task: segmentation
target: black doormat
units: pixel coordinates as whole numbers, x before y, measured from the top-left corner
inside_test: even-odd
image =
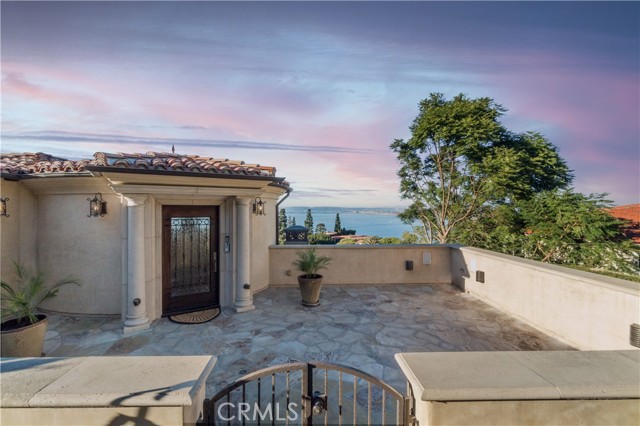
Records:
[[[193,312],[180,314],[169,316],[169,319],[173,322],[183,324],[200,324],[205,323],[212,320],[217,317],[220,313],[220,308],[214,308],[212,309],[202,310]]]

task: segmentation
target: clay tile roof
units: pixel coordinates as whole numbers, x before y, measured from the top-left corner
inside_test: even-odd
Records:
[[[640,223],[640,204],[628,204],[630,205],[625,205],[613,207],[609,210],[610,214],[615,217],[621,219],[629,220],[636,223]]]
[[[258,164],[247,164],[242,161],[221,158],[205,157],[164,152],[130,153],[116,153],[96,152],[93,159],[73,161],[43,153],[0,154],[0,172],[4,175],[16,175],[21,176],[38,175],[85,174],[92,170],[125,170],[129,171],[144,170],[152,172],[186,172],[192,174],[202,174],[207,176],[218,175],[230,175],[275,178],[277,173],[275,167],[262,166]],[[288,182],[277,178],[275,184],[289,187]]]
[[[99,152],[94,155],[95,160],[91,162],[91,166],[103,168],[108,168],[182,171],[193,173],[214,174],[226,174],[265,177],[275,177],[276,168],[261,166],[257,164],[246,164],[242,161],[233,161],[226,159],[162,152],[148,152],[144,154],[111,153]]]
[[[629,238],[633,240],[636,244],[640,244],[640,204],[631,204],[629,205],[617,206],[609,209],[609,214],[614,217],[628,222],[624,228],[625,235]]]
[[[53,156],[45,153],[37,152],[39,153],[13,153],[0,155],[0,171],[2,174],[21,175],[35,175],[61,173],[76,173],[84,172],[86,167],[90,162],[90,160],[81,160],[75,161]]]

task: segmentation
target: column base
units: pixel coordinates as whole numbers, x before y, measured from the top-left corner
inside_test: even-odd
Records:
[[[125,325],[123,328],[123,334],[132,334],[144,331],[150,329],[150,323],[145,323],[147,324],[133,326],[129,326]]]
[[[144,314],[136,316],[129,316],[125,319],[124,324],[125,327],[132,327],[145,325],[150,323],[150,321],[145,312]]]
[[[256,309],[254,305],[252,304],[248,306],[242,306],[240,307],[236,306],[235,309],[237,313],[252,311]]]

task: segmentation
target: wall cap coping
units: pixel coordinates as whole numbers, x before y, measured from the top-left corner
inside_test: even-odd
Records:
[[[438,249],[457,248],[457,246],[446,244],[357,244],[349,245],[329,244],[324,245],[320,244],[316,245],[306,244],[289,244],[287,245],[270,245],[268,249],[283,250],[301,250],[306,248],[327,249],[333,250],[336,249],[342,250],[365,249],[390,249],[394,248],[413,249]]]
[[[640,283],[575,269],[570,268],[559,265],[551,264],[490,251],[473,247],[458,246],[453,248],[457,248],[462,252],[475,253],[495,259],[520,266],[556,274],[574,279],[578,278],[589,283],[636,295],[640,295]]]
[[[398,353],[394,357],[411,384],[415,397],[424,401],[475,401],[530,400],[593,399],[640,399],[640,350],[625,350],[621,351],[543,351]]]
[[[215,356],[168,356],[164,357],[152,356],[101,356],[95,357],[52,358],[0,358],[0,377],[2,385],[0,407],[11,408],[38,407],[104,407],[131,406],[138,407],[147,406],[162,407],[191,406],[199,390],[203,386],[217,360]]]

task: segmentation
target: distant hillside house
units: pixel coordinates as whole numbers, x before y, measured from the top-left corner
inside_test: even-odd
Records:
[[[92,159],[73,161],[41,153],[0,154],[1,199],[6,200],[6,216],[1,217],[1,272],[3,280],[14,281],[13,261],[44,271],[54,280],[70,275],[80,280],[81,287],[62,288],[59,296],[44,303],[42,307],[54,312],[94,315],[121,315],[125,333],[148,328],[151,321],[170,314],[218,306],[235,307],[238,311],[253,310],[253,294],[268,285],[269,257],[268,246],[276,242],[276,205],[280,197],[291,190],[288,183],[283,177],[277,177],[275,168],[224,159],[170,153],[122,154],[97,152]]]
[[[631,204],[629,205],[617,206],[610,209],[609,212],[613,217],[630,222],[625,229],[625,234],[629,238],[633,240],[636,244],[640,244],[640,204]]]

